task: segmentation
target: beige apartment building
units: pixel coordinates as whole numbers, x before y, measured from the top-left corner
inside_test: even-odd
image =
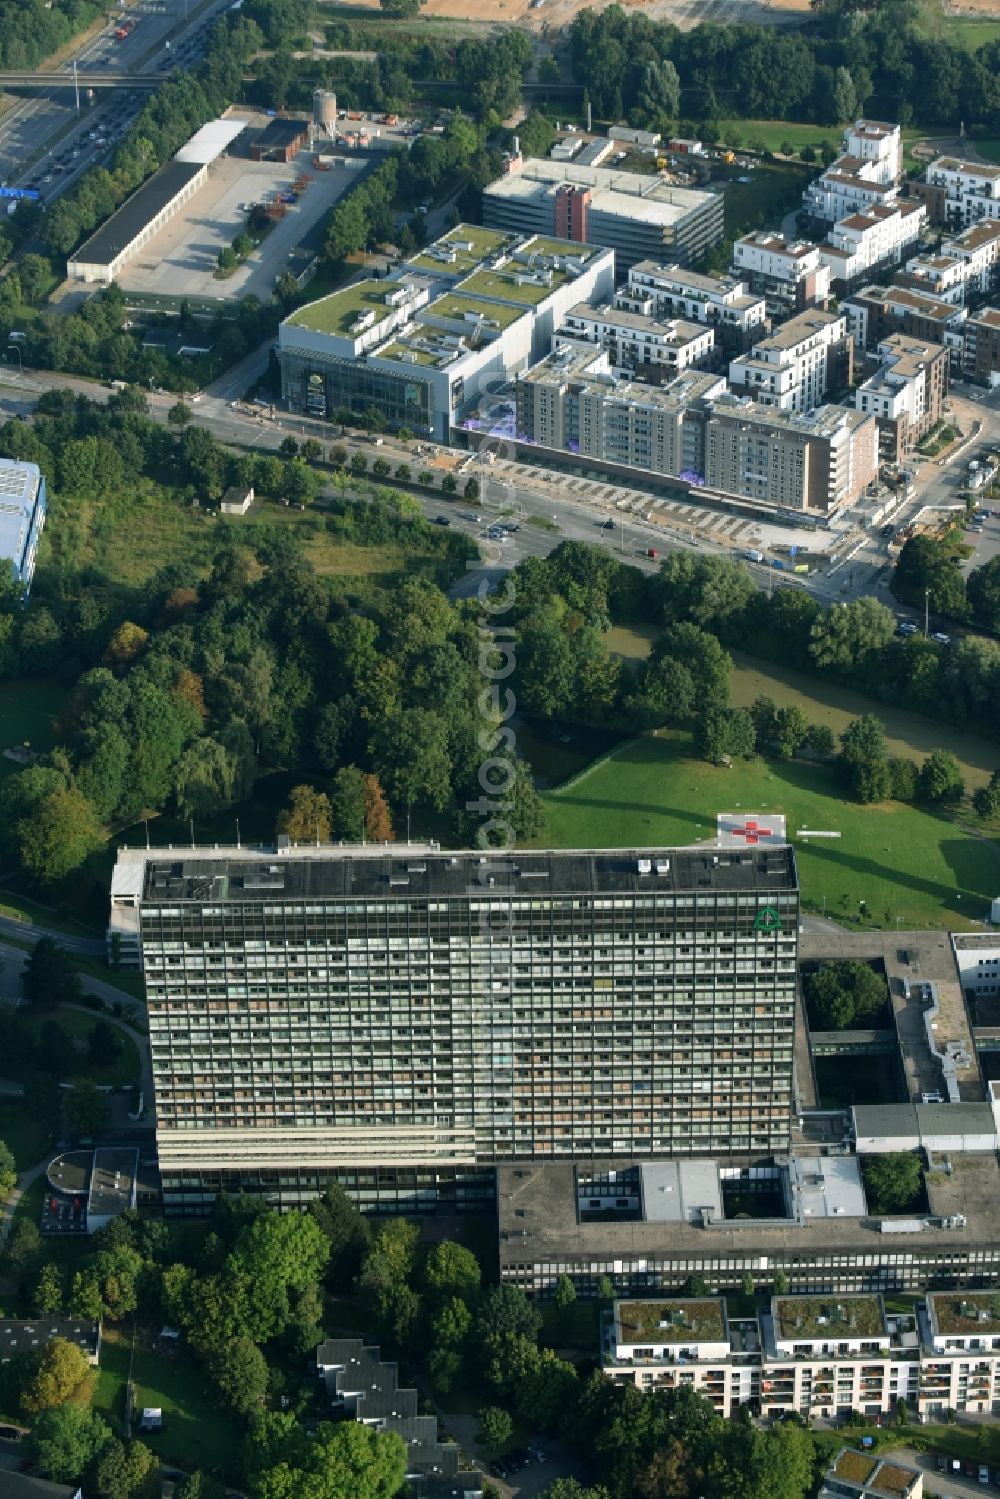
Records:
[[[758,342],[752,351],[730,362],[729,382],[733,389],[752,398],[758,404],[786,412],[807,412],[820,405],[828,393],[851,384],[853,337],[848,332],[844,315],[814,308],[790,319],[772,334]]]
[[[705,435],[705,487],[723,494],[739,494],[761,505],[827,515],[855,502],[878,474],[878,429],[873,415],[826,405],[808,413],[788,413],[763,409],[753,401],[728,394],[713,401]]]

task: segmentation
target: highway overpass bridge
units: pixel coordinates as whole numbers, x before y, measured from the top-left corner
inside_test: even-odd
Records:
[[[78,86],[82,91],[88,89],[101,90],[123,88],[153,89],[162,85],[167,73],[129,73],[107,69],[99,72],[93,70],[79,71],[75,74],[71,71],[48,72],[0,71],[0,90],[33,91],[49,91],[54,88],[63,88],[71,90]]]

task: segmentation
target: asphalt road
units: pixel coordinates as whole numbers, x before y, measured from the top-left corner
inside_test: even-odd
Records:
[[[446,515],[453,526],[481,540],[484,569],[499,576],[526,556],[547,554],[564,539],[581,540],[608,547],[638,566],[656,570],[663,552],[687,549],[732,556],[732,548],[715,548],[696,538],[686,539],[633,517],[607,531],[601,527],[609,512],[571,495],[564,487],[571,475],[497,483],[487,471],[481,499],[473,503],[443,501],[440,495],[416,496],[426,516]],[[269,344],[254,352],[190,401],[194,420],[225,444],[271,452],[290,434],[299,441],[314,436],[325,448],[337,442],[369,458],[383,457],[393,468],[405,461],[414,471],[423,464],[433,465],[439,451],[428,443],[423,456],[389,436],[377,447],[364,438],[341,437],[332,423],[279,411],[273,419],[237,408],[234,401],[264,372],[269,354]],[[953,414],[968,432],[975,422],[983,428],[974,443],[943,465],[933,460],[910,465],[915,475],[913,496],[893,519],[900,526],[929,504],[961,507],[967,459],[988,441],[1000,443],[1000,389],[988,396],[959,386],[952,396]],[[857,553],[835,571],[798,578],[750,564],[756,581],[763,587],[804,587],[826,604],[870,595],[895,608],[888,590],[888,542],[877,534],[858,533]],[[59,373],[0,370],[0,418],[29,414],[45,388],[68,388],[102,401],[111,393],[106,385]],[[489,520],[510,509],[521,527],[515,535],[497,543],[484,536]],[[163,423],[177,397],[169,392],[153,392],[149,397],[150,416]],[[454,593],[475,591],[482,570],[455,584]],[[474,510],[483,518],[480,522],[465,521],[461,512]],[[478,464],[472,463],[466,473],[482,476]]]
[[[20,187],[36,181],[44,203],[51,202],[92,165],[108,158],[116,140],[125,132],[147,97],[146,91],[111,90],[96,94],[94,104],[87,104],[81,91],[81,109],[76,112],[72,87],[72,58],[66,60],[68,88],[23,98],[0,117],[0,183]],[[199,56],[204,41],[192,41],[209,20],[227,8],[228,0],[215,0],[205,9],[192,0],[165,0],[166,12],[138,11],[136,30],[122,42],[115,39],[113,27],[107,24],[98,36],[82,45],[74,55],[80,70],[92,70],[112,65],[118,70],[158,69],[161,63],[188,66]],[[100,149],[88,135],[97,130],[107,144]]]

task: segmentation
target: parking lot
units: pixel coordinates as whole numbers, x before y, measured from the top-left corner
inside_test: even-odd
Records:
[[[267,300],[273,292],[276,279],[287,269],[301,270],[305,264],[293,261],[294,252],[319,224],[331,207],[360,177],[369,160],[365,157],[354,158],[355,164],[323,171],[312,168],[312,153],[305,150],[290,163],[256,162],[234,154],[220,159],[210,171],[209,180],[145,247],[140,257],[120,273],[117,281],[126,292],[163,294],[192,298],[238,299],[251,294]],[[295,180],[308,172],[312,178],[296,203],[287,205],[285,216],[273,226],[248,260],[226,279],[216,278],[219,252],[246,228],[246,213],[239,205],[274,201],[279,194],[289,192]]]

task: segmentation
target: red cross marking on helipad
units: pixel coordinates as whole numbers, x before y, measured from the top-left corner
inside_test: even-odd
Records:
[[[773,829],[759,824],[755,821],[749,821],[742,827],[733,827],[728,830],[732,836],[743,836],[748,845],[756,845],[760,839],[773,836]]]

